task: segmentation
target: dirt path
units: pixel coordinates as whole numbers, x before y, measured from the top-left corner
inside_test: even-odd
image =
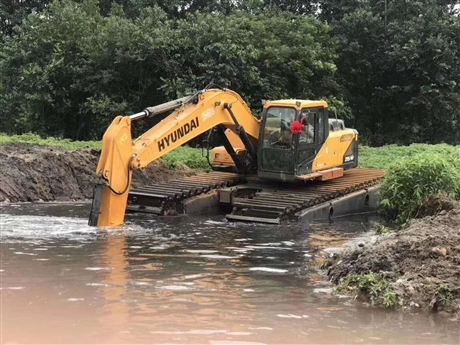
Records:
[[[372,302],[373,294],[378,295],[380,289],[385,289],[385,283],[388,283],[388,291],[395,293],[394,300],[402,304],[395,306],[413,310],[425,310],[442,312],[446,314],[460,316],[460,205],[456,203],[453,210],[443,211],[438,215],[413,220],[403,229],[398,232],[379,237],[375,243],[367,243],[361,248],[346,252],[334,258],[329,262],[328,276],[336,284],[342,283],[342,288],[349,288],[361,301]],[[344,281],[350,283],[357,277],[362,277],[367,275],[367,280],[360,279],[358,285],[354,282],[355,288],[348,286],[343,286]],[[370,272],[385,279],[379,282],[369,282]]]
[[[49,201],[67,201],[88,199],[92,198],[93,187],[96,180],[95,173],[99,157],[99,153],[93,150],[84,150],[70,152],[60,148],[20,144],[0,145],[0,202]],[[169,171],[161,162],[152,164],[147,170],[135,172],[133,185],[163,182],[171,179],[193,174],[192,170]]]

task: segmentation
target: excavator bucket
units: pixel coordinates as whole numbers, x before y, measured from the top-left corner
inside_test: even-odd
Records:
[[[123,225],[129,192],[131,184],[132,172],[130,165],[133,154],[132,146],[131,125],[131,119],[127,117],[118,116],[112,123],[104,134],[101,155],[97,169],[97,175],[101,177],[101,182],[96,185],[94,192],[92,207],[89,219],[89,225],[101,227]]]

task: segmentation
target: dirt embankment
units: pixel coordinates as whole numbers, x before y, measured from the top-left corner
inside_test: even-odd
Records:
[[[20,144],[0,145],[0,202],[49,201],[61,201],[82,200],[92,198],[93,188],[96,181],[95,173],[99,157],[99,152],[92,150],[83,150],[70,152],[60,148]],[[155,162],[145,170],[134,172],[133,185],[157,183],[195,173],[191,170],[170,171],[160,162]]]
[[[402,307],[411,310],[422,310],[437,311],[460,317],[460,204],[454,202],[449,211],[444,210],[435,216],[430,216],[420,219],[414,219],[404,228],[397,232],[382,236],[373,244],[365,244],[362,248],[344,253],[334,258],[329,262],[328,275],[331,280],[343,288],[344,282],[355,282],[354,287],[344,286],[356,295],[358,299],[368,302],[388,283],[390,293],[386,297],[390,300],[396,301],[396,307]],[[369,282],[369,273],[373,273],[383,278],[386,284]],[[368,275],[366,280],[360,279],[357,284],[356,278]],[[396,294],[393,299],[392,293]]]

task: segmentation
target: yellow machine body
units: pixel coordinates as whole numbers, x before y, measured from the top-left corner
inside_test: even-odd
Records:
[[[328,107],[325,101],[285,100],[265,102],[262,121],[256,118],[242,98],[236,92],[225,89],[205,89],[192,96],[147,109],[140,113],[129,116],[117,116],[104,134],[101,155],[96,173],[104,182],[95,191],[89,225],[100,226],[115,226],[123,224],[133,170],[146,168],[149,164],[200,135],[213,129],[220,133],[225,145],[211,150],[211,162],[214,169],[226,169],[242,173],[257,173],[262,178],[284,181],[306,180],[315,178],[326,179],[340,176],[339,171],[346,167],[344,159],[357,139],[357,132],[351,129],[332,131],[324,124],[324,112]],[[312,143],[302,142],[303,131],[298,137],[287,130],[291,123],[283,124],[286,120],[275,114],[277,110],[281,112],[287,110],[291,115],[291,120],[299,120],[303,111],[317,123],[314,136],[325,138],[321,141],[316,140]],[[136,139],[132,140],[131,129],[132,122],[143,117],[155,116],[170,110],[173,111],[156,125]],[[282,147],[278,147],[271,141],[284,136],[290,137],[291,142]]]

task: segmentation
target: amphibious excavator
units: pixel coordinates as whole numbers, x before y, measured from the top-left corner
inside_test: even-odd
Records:
[[[101,154],[96,173],[101,179],[101,183],[96,184],[89,224],[93,226],[114,226],[123,224],[131,185],[133,170],[146,168],[149,164],[200,135],[209,132],[218,135],[223,145],[213,148],[209,148],[208,157],[213,170],[232,171],[239,174],[254,175],[263,180],[279,181],[284,184],[316,180],[323,181],[342,177],[345,170],[356,167],[358,163],[358,134],[356,130],[344,128],[340,120],[328,118],[328,104],[321,100],[304,100],[292,99],[264,101],[261,119],[256,117],[239,94],[231,90],[212,86],[199,91],[192,95],[146,109],[139,113],[128,116],[119,116],[115,118],[104,134]],[[170,112],[163,120],[133,141],[131,127],[134,121]]]

